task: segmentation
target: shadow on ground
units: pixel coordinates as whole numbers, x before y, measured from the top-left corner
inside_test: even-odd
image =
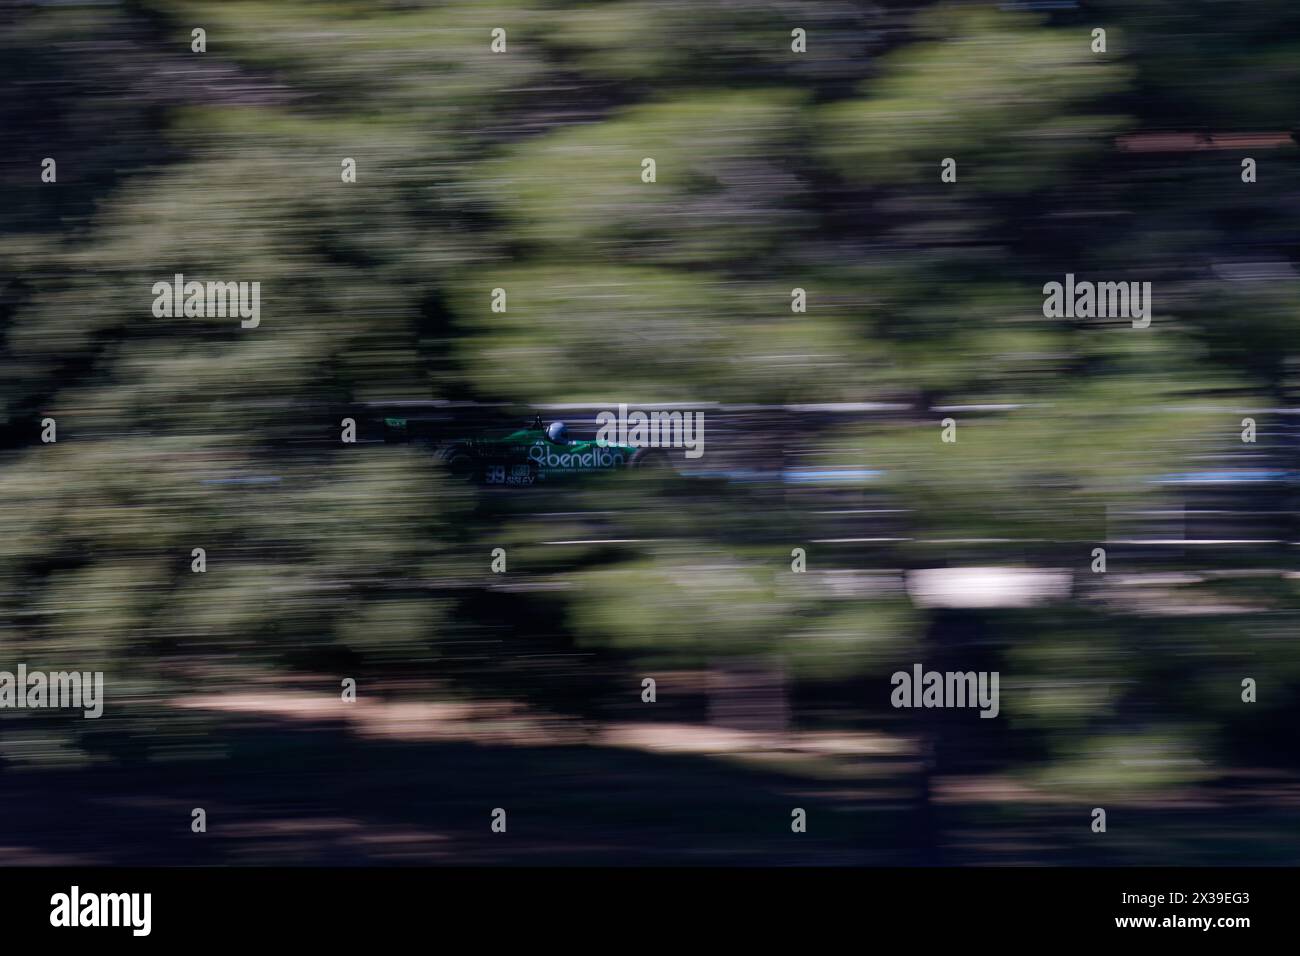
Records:
[[[226,755],[223,759],[59,770],[6,770],[0,774],[0,865],[803,865],[1030,864],[1136,865],[1296,863],[1295,784],[1255,778],[1232,785],[1212,805],[1113,807],[1105,835],[1090,832],[1088,807],[987,802],[937,807],[940,850],[924,845],[908,763],[882,757],[873,771],[850,779],[815,779],[730,764],[718,758],[591,746],[482,746],[471,743],[393,741],[352,735],[341,724],[293,722],[259,716],[239,720],[213,738]],[[807,810],[807,833],[791,832],[791,810]],[[507,810],[507,833],[490,831],[494,807]],[[206,810],[207,833],[191,832],[192,809]]]

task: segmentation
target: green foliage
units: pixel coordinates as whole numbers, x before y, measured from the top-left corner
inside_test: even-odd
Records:
[[[784,501],[712,486],[694,496],[651,476],[552,493],[598,511],[613,546],[587,544],[591,524],[573,514],[552,522],[450,481],[422,451],[341,444],[338,408],[370,400],[462,398],[523,403],[704,401],[758,405],[883,401],[908,409],[875,422],[774,437],[763,453],[883,472],[851,493],[879,493],[904,517],[906,545],[845,549],[842,561],[881,570],[961,559],[943,539],[996,540],[1077,569],[1111,509],[1152,501],[1151,476],[1179,469],[1191,450],[1223,452],[1232,408],[1288,402],[1296,372],[1294,280],[1219,282],[1216,264],[1286,258],[1300,186],[1288,149],[1261,155],[1261,182],[1241,184],[1234,153],[1121,155],[1114,134],[1175,124],[1288,129],[1295,116],[1294,4],[1263,2],[1250,18],[1185,4],[1111,5],[1107,55],[1091,53],[1088,26],[963,4],[909,10],[772,2],[146,2],[105,9],[25,8],[0,41],[4,128],[15,130],[0,177],[0,645],[11,658],[108,670],[146,735],[168,749],[156,703],[233,660],[271,671],[328,660],[429,674],[454,660],[453,642],[517,640],[595,654],[612,670],[644,661],[691,668],[727,655],[781,657],[795,681],[817,684],[886,674],[923,650],[930,620],[900,593],[832,595],[788,571],[788,539],[808,530]],[[1293,587],[1251,593],[1246,625],[1189,627],[1157,666],[1115,637],[1149,630],[1142,610],[1093,588],[1056,610],[1080,619],[1104,598],[1114,615],[1102,626],[1007,622],[994,652],[1035,682],[1005,705],[1018,731],[1050,743],[1045,782],[1180,783],[1201,773],[1147,759],[1219,756],[1208,739],[1241,717],[1225,703],[1196,707],[1192,692],[1218,693],[1233,670],[1264,659],[1294,687]],[[1150,330],[1043,318],[1042,283],[1099,268],[1157,284]],[[174,275],[261,282],[262,323],[253,331],[228,318],[155,318],[151,286]],[[509,619],[510,588],[548,590],[556,615]],[[940,406],[1013,403],[999,414],[958,413],[957,444],[939,442]],[[489,657],[466,692],[494,692],[513,661]],[[28,727],[0,741],[4,752],[36,759]],[[507,547],[509,575],[490,574],[486,554]],[[45,155],[58,156],[58,185],[38,180]],[[43,417],[58,420],[58,444],[39,443]],[[957,183],[939,182],[942,158],[958,159]],[[493,28],[508,29],[509,53],[490,52]],[[789,50],[794,25],[808,30],[808,53]],[[208,52],[189,52],[193,27],[207,30]],[[193,547],[207,549],[208,571],[189,570]],[[68,757],[85,727],[44,756]],[[790,311],[794,287],[808,292],[808,312]],[[508,292],[508,311],[491,311],[492,288]],[[1125,701],[1121,665],[1143,690]],[[357,182],[340,181],[345,158],[356,160]],[[641,181],[644,158],[656,160],[656,182]]]
[[[1119,118],[1084,113],[1080,108],[1125,88],[1130,72],[1090,52],[1086,33],[1079,30],[1050,30],[985,9],[948,7],[927,13],[926,23],[943,25],[944,39],[910,45],[886,57],[882,78],[868,86],[869,96],[826,105],[821,111],[822,155],[847,177],[872,184],[938,180],[940,158],[958,156],[958,183],[968,183],[980,190],[1013,192],[1033,190],[1057,182],[1084,149],[1099,152],[1105,136],[1123,127]]]

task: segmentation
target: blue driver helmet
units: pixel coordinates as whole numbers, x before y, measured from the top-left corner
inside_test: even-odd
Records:
[[[567,443],[567,427],[565,423],[560,421],[555,421],[548,426],[546,432],[547,436],[553,443],[562,444]]]

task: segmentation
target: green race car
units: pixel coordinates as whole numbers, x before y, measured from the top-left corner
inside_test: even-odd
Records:
[[[511,432],[458,439],[443,443],[436,454],[454,476],[488,485],[525,486],[566,477],[631,468],[667,466],[667,456],[657,449],[607,443],[603,441],[569,439],[565,422],[554,422],[544,427],[539,415],[528,427]],[[404,419],[385,419],[385,425],[390,433],[402,433],[407,427]]]

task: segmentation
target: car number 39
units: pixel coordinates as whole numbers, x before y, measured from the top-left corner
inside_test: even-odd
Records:
[[[507,476],[507,466],[503,465],[488,466],[485,470],[485,483],[490,484],[529,485],[533,483],[532,469],[526,464],[513,466]]]

